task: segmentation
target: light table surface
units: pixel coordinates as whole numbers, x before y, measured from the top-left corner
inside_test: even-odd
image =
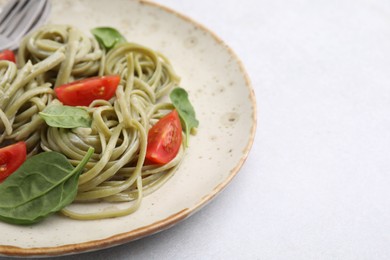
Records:
[[[390,2],[382,0],[313,0],[200,0],[194,1],[156,0],[161,4],[185,14],[213,31],[236,52],[243,62],[249,74],[257,97],[258,119],[257,135],[249,157],[240,172],[220,195],[200,211],[172,228],[140,240],[100,251],[64,257],[68,259],[298,259],[390,259],[390,29]]]

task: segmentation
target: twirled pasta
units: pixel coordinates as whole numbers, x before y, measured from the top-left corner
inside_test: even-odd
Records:
[[[38,113],[44,109],[53,98],[53,91],[50,87],[51,83],[45,83],[40,76],[56,66],[65,59],[65,55],[61,52],[57,52],[41,62],[34,65],[29,61],[18,71],[16,65],[10,62],[4,61],[0,61],[0,129],[0,144],[7,140],[16,141],[25,140],[28,149],[31,155],[37,153],[39,149],[40,139],[40,133],[45,122],[39,117]]]
[[[46,25],[33,32],[22,40],[18,52],[18,66],[20,67],[24,65],[29,61],[37,63],[47,58],[57,51],[62,51],[67,58],[60,65],[55,67],[40,76],[47,82],[51,82],[56,86],[78,79],[103,73],[100,64],[104,54],[95,39],[90,37],[75,27],[67,25]]]
[[[172,104],[159,101],[180,81],[168,60],[161,54],[143,46],[132,43],[121,43],[106,54],[99,47],[96,41],[72,26],[58,25],[48,25],[27,36],[22,42],[18,55],[18,65],[22,68],[18,71],[15,65],[9,62],[0,62],[0,131],[0,143],[6,139],[28,141],[28,151],[35,153],[39,151],[56,151],[65,155],[73,165],[79,164],[89,147],[93,147],[95,151],[86,167],[86,171],[80,176],[76,201],[93,202],[103,200],[112,202],[135,201],[128,208],[94,213],[79,213],[66,209],[62,210],[63,214],[76,219],[91,219],[113,217],[129,214],[138,208],[143,197],[157,189],[171,177],[181,160],[184,152],[182,147],[174,160],[162,166],[151,165],[145,166],[144,161],[147,142],[147,133],[151,126],[169,110],[173,109]],[[66,129],[46,126],[38,115],[45,107],[58,101],[54,96],[50,83],[56,86],[73,80],[96,75],[108,75],[117,73],[121,78],[115,97],[109,101],[95,100],[87,109],[93,119],[91,128]]]

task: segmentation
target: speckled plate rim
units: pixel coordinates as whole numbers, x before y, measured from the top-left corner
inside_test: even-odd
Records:
[[[32,256],[55,256],[80,253],[107,248],[118,245],[148,236],[166,229],[189,217],[200,209],[213,199],[217,195],[228,185],[237,174],[246,160],[254,142],[257,124],[257,108],[255,94],[247,72],[242,62],[233,50],[221,39],[215,33],[196,21],[170,8],[154,2],[146,0],[139,0],[140,4],[148,5],[156,7],[164,11],[175,15],[181,19],[192,24],[198,28],[210,34],[219,44],[225,48],[238,64],[241,72],[245,79],[245,84],[249,91],[252,108],[252,125],[248,141],[243,152],[242,156],[235,167],[231,170],[229,176],[222,182],[215,187],[209,194],[205,196],[196,204],[191,208],[186,208],[166,218],[146,226],[98,240],[94,240],[75,244],[70,244],[54,247],[43,247],[25,248],[13,246],[8,246],[0,245],[0,255],[29,257]]]

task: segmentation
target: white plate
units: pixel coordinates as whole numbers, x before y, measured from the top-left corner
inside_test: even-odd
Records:
[[[38,224],[31,226],[17,226],[0,223],[0,254],[6,255],[25,256],[59,255],[100,249],[130,241],[165,229],[188,217],[207,203],[225,187],[237,173],[246,159],[254,139],[256,124],[256,108],[254,94],[247,75],[241,63],[233,52],[215,35],[204,27],[184,16],[166,8],[149,2],[122,0],[66,0],[52,2],[52,12],[49,22],[59,24],[71,24],[87,32],[92,28],[99,26],[109,26],[117,28],[131,41],[139,43],[160,51],[169,58],[178,74],[182,77],[181,85],[186,88],[197,113],[200,124],[197,135],[190,138],[190,145],[183,163],[174,176],[159,190],[143,199],[140,209],[134,214],[120,218],[90,221],[78,221],[55,215]]]

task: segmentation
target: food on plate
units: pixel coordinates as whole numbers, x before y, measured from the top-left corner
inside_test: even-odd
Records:
[[[180,81],[168,59],[160,53],[141,45],[129,42],[114,28],[100,27],[92,30],[93,37],[70,25],[46,25],[26,36],[21,43],[15,60],[11,54],[0,54],[0,78],[0,148],[0,189],[0,220],[16,224],[30,224],[35,223],[58,211],[67,216],[76,219],[95,219],[116,217],[130,214],[138,209],[143,197],[158,189],[173,175],[183,158],[191,130],[199,126],[194,109],[189,100],[187,91],[178,86]],[[102,202],[122,203],[126,206],[91,212],[80,212],[67,207],[73,203],[98,203]]]

